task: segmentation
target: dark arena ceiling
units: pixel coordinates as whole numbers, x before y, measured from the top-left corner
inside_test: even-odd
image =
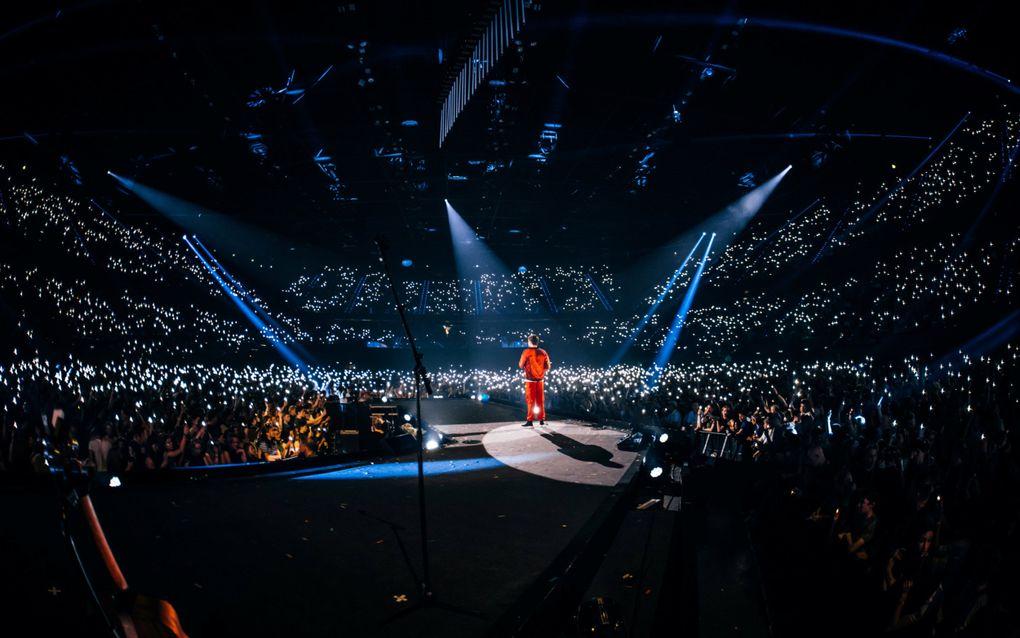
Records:
[[[428,251],[448,247],[446,236],[419,243],[446,225],[442,198],[447,197],[497,253],[511,259],[534,250],[551,260],[564,247],[610,259],[646,250],[702,220],[742,194],[742,176],[757,184],[791,163],[795,168],[762,215],[778,218],[820,196],[846,200],[860,181],[885,179],[920,161],[966,112],[996,113],[1019,97],[991,75],[1011,77],[1002,51],[1010,35],[1005,3],[979,2],[941,14],[928,3],[817,3],[525,2],[525,24],[465,107],[442,148],[438,147],[439,108],[450,77],[467,60],[466,48],[501,3],[465,2],[244,3],[87,2],[65,7],[23,3],[6,8],[0,40],[6,99],[0,153],[35,153],[59,174],[62,155],[74,162],[84,187],[132,217],[159,217],[155,211],[117,191],[108,170],[275,233],[281,240],[370,256],[370,238],[381,231]],[[975,66],[969,69],[945,61],[947,55]]]

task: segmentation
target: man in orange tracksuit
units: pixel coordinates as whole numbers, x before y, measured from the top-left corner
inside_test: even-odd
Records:
[[[527,419],[523,427],[533,427],[533,418],[538,417],[541,425],[545,425],[544,392],[544,375],[551,367],[549,355],[546,351],[538,347],[539,339],[537,335],[531,334],[528,339],[529,344],[520,357],[519,366],[524,372],[525,388],[525,394],[527,406]]]

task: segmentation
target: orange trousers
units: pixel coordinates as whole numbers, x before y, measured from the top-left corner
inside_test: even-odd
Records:
[[[525,395],[527,407],[527,421],[536,420],[545,421],[544,394],[544,381],[525,381]]]

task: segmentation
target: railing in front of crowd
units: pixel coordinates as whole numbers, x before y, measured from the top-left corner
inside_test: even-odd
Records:
[[[699,446],[701,454],[712,458],[732,460],[742,460],[744,451],[743,447],[731,433],[699,430],[695,432]]]

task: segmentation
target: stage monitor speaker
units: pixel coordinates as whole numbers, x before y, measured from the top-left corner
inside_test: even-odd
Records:
[[[338,430],[335,439],[337,453],[344,454],[353,453],[361,450],[359,431],[355,429],[345,429],[343,430]]]

